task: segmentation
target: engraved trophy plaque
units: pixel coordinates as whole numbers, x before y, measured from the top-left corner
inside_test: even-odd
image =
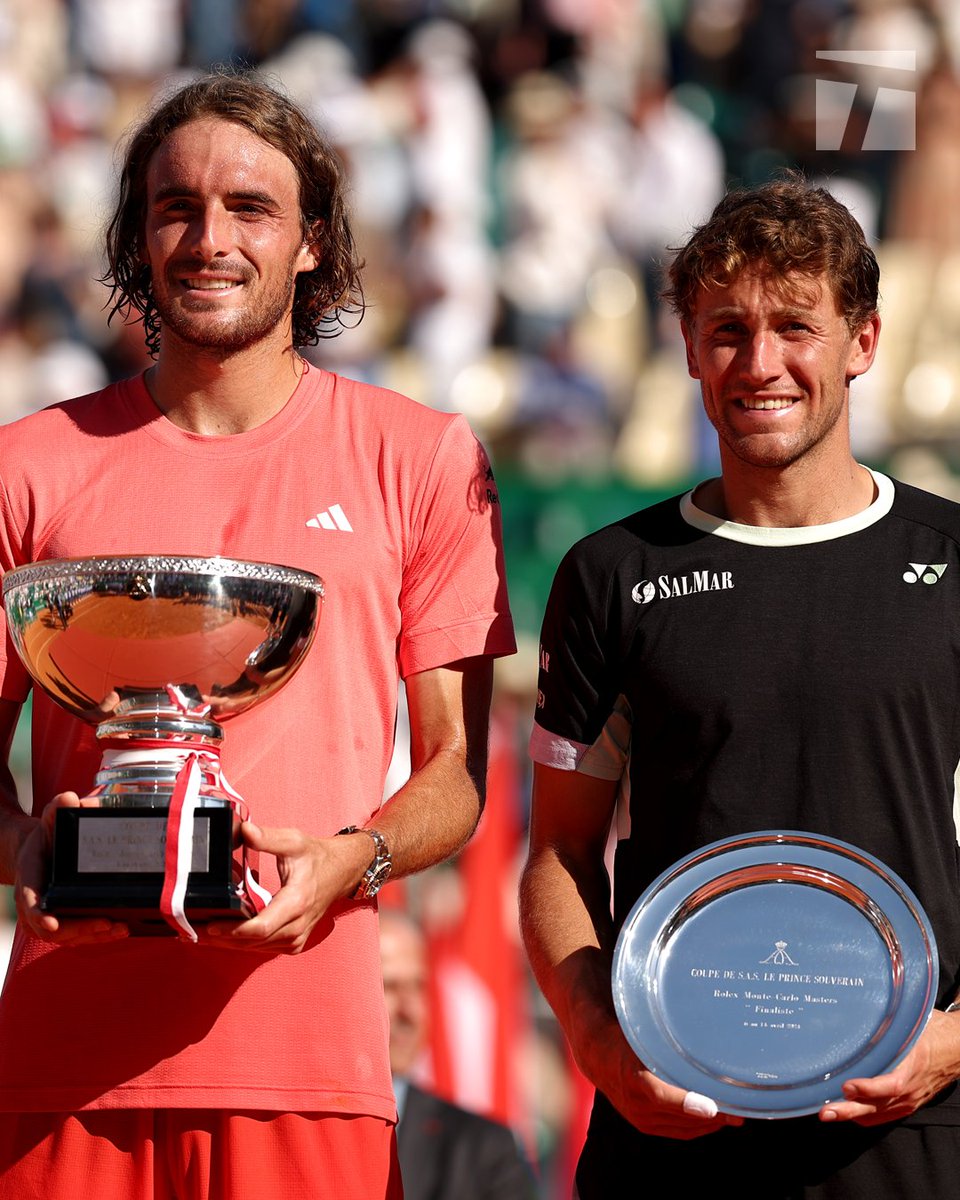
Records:
[[[322,605],[323,584],[315,575],[286,567],[214,557],[128,556],[44,561],[11,570],[3,579],[3,597],[11,639],[32,677],[50,697],[76,717],[94,725],[103,756],[93,790],[80,807],[63,807],[56,814],[51,872],[42,907],[63,917],[101,915],[128,922],[136,933],[177,932],[196,939],[189,920],[244,918],[261,909],[270,896],[260,888],[238,832],[247,807],[224,777],[220,766],[221,722],[271,697],[299,668],[313,640]]]
[[[637,902],[621,929],[614,956],[613,993],[618,1020],[635,1053],[648,1069],[666,1081],[713,1098],[722,1112],[748,1117],[785,1118],[816,1112],[825,1103],[843,1099],[842,1082],[888,1072],[910,1049],[923,1030],[935,1000],[938,974],[936,944],[929,920],[909,887],[879,860],[847,843],[799,831],[765,831],[713,843],[679,861],[654,881]]]

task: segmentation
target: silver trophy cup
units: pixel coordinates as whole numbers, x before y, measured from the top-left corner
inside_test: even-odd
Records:
[[[103,756],[93,790],[80,807],[57,811],[50,879],[42,905],[63,916],[102,915],[129,922],[137,933],[179,932],[193,938],[192,920],[251,916],[269,897],[260,888],[238,832],[248,810],[220,770],[221,722],[267,699],[291,678],[311,646],[322,606],[323,584],[315,575],[286,567],[212,557],[128,556],[45,561],[12,570],[3,579],[3,600],[12,641],[33,679],[69,713],[95,726]]]

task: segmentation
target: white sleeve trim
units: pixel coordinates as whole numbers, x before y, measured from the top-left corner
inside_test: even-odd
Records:
[[[535,762],[561,770],[577,771],[595,778],[614,781],[622,777],[628,760],[631,726],[629,708],[622,694],[617,700],[611,713],[599,736],[593,744],[585,744],[551,733],[535,722],[532,731],[529,746],[530,756]]]
[[[529,755],[535,762],[561,770],[576,771],[587,748],[584,744],[550,733],[535,722],[532,731],[529,744]]]

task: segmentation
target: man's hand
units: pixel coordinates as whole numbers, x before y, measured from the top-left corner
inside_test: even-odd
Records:
[[[63,919],[41,910],[40,903],[47,881],[52,850],[56,811],[62,807],[80,807],[82,802],[76,793],[68,792],[57,795],[44,809],[32,830],[24,840],[17,858],[15,889],[16,907],[21,920],[28,931],[43,940],[63,945],[76,945],[115,940],[129,935],[126,924],[101,916]]]
[[[213,922],[197,930],[202,942],[262,952],[298,954],[305,949],[314,930],[334,901],[352,893],[374,854],[374,844],[367,834],[328,838],[312,838],[295,829],[262,829],[247,820],[240,828],[248,848],[275,855],[282,886],[264,910],[245,922]]]
[[[718,1113],[715,1102],[705,1096],[665,1083],[643,1067],[630,1048],[619,1027],[612,1025],[601,1034],[591,1038],[590,1061],[585,1063],[589,1077],[624,1117],[643,1133],[685,1140],[701,1137],[729,1125],[743,1125],[743,1118]]]
[[[950,1014],[934,1011],[925,1030],[909,1054],[893,1071],[876,1077],[850,1080],[843,1085],[845,1100],[825,1105],[819,1112],[820,1121],[854,1121],[866,1127],[900,1119],[914,1112],[960,1076],[960,1014]]]

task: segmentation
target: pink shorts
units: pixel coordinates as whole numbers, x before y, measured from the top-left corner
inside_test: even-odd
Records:
[[[0,1113],[0,1200],[296,1200],[300,1197],[323,1200],[403,1200],[393,1125],[379,1118],[325,1113],[222,1112],[218,1110],[100,1110],[75,1113]]]

